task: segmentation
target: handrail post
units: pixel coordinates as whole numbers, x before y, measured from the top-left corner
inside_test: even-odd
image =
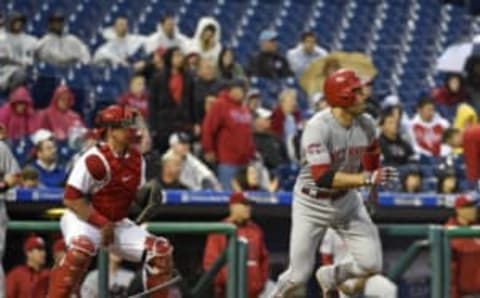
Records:
[[[444,266],[443,287],[443,291],[446,297],[449,297],[450,289],[450,273],[451,256],[450,237],[446,231],[444,236],[442,246],[443,244],[443,260]]]
[[[238,245],[236,233],[233,233],[228,236],[227,260],[228,278],[226,288],[227,286],[227,298],[237,298],[237,271],[238,261],[237,263],[238,258],[237,257]]]
[[[431,282],[431,298],[440,298],[444,297],[442,291],[442,274],[443,270],[442,261],[442,228],[438,226],[432,225],[429,228],[430,253],[431,261],[431,269],[432,273]]]
[[[102,298],[108,298],[109,286],[109,257],[107,251],[103,249],[99,249],[98,254],[97,264],[98,268],[98,277],[99,297]]]
[[[400,278],[409,267],[418,255],[421,250],[429,246],[428,240],[417,240],[411,244],[408,248],[400,257],[388,272],[388,276],[391,280],[395,281]]]
[[[200,278],[193,288],[190,292],[192,297],[196,297],[200,295],[204,289],[208,284],[208,283],[212,281],[221,269],[225,264],[227,253],[226,249],[222,253],[216,260],[208,271],[203,275]]]
[[[244,239],[240,238],[238,241],[238,294],[238,298],[248,298],[248,281],[247,277],[248,265],[248,242]]]

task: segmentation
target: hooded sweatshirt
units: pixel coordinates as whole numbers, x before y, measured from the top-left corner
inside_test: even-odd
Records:
[[[211,152],[215,153],[217,160],[220,164],[241,165],[246,165],[252,159],[255,150],[251,122],[252,124],[252,117],[249,110],[243,106],[241,102],[237,102],[230,98],[227,92],[223,91],[219,95],[218,99],[212,104],[211,108],[204,118],[202,130],[202,147],[205,153]]]
[[[216,66],[222,47],[220,42],[221,30],[219,23],[215,19],[211,17],[202,17],[199,21],[193,38],[189,41],[188,49],[197,53],[199,53],[200,57],[208,60]],[[201,38],[202,33],[208,25],[213,25],[215,28],[214,42],[214,46],[210,48],[205,50],[201,45]]]
[[[430,156],[439,156],[443,133],[445,129],[449,128],[449,122],[438,114],[435,114],[433,118],[430,122],[426,122],[422,120],[420,116],[416,114],[409,124],[409,131],[414,149],[416,153],[425,155]]]
[[[70,129],[74,127],[85,127],[84,123],[80,115],[71,109],[75,99],[73,94],[67,86],[62,85],[57,87],[52,97],[49,107],[42,111],[40,115],[41,123],[41,127],[49,130],[53,132],[56,139],[60,140],[64,140],[68,138]],[[58,102],[64,93],[69,99],[69,104],[67,110],[63,111],[58,107]]]
[[[8,139],[19,139],[25,137],[34,132],[39,128],[39,118],[33,107],[33,101],[28,89],[22,86],[17,88],[10,94],[8,102],[3,105],[0,109],[0,125],[4,126],[7,132]],[[14,106],[19,103],[23,103],[27,105],[23,114],[18,114],[15,110]]]
[[[478,116],[474,108],[470,105],[466,103],[462,103],[457,107],[456,114],[454,120],[453,127],[462,130],[471,125],[478,123]]]

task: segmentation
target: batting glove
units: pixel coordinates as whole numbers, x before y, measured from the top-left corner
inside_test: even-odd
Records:
[[[391,185],[395,183],[398,183],[399,179],[399,173],[397,169],[393,167],[383,167],[371,172],[366,172],[365,175],[365,184],[368,185],[377,185],[386,186]]]

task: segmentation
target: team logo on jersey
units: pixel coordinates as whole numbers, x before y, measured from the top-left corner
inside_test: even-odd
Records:
[[[318,143],[312,143],[307,146],[307,153],[312,155],[319,154],[322,152],[322,144]]]

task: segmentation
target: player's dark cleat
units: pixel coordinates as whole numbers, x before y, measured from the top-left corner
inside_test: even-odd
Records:
[[[339,295],[337,290],[329,290],[325,291],[327,292],[323,291],[322,296],[324,298],[339,298]]]

